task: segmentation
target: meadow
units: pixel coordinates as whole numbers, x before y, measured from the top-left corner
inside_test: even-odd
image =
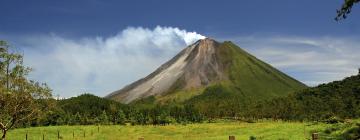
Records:
[[[323,131],[332,126],[330,124],[318,123],[285,122],[281,121],[274,122],[272,121],[265,121],[261,122],[252,123],[240,122],[219,122],[213,123],[191,124],[184,125],[180,124],[175,124],[163,126],[159,126],[147,125],[143,126],[139,125],[133,126],[109,125],[104,125],[98,126],[94,125],[84,126],[52,126],[42,127],[20,128],[9,131],[8,140],[24,140],[27,133],[28,137],[28,140],[43,140],[41,139],[52,140],[57,139],[59,131],[61,139],[92,140],[136,140],[142,136],[145,140],[227,140],[230,135],[236,137],[236,140],[248,140],[252,137],[256,137],[256,139],[267,140],[276,140],[280,139],[285,140],[302,140],[311,138],[311,133]]]

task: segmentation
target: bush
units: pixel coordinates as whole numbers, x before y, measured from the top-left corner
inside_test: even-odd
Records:
[[[330,134],[335,131],[339,130],[339,128],[335,127],[330,127],[332,128],[328,128],[324,130],[324,133],[329,134]]]
[[[255,136],[251,136],[250,135],[249,140],[256,140],[256,137]]]
[[[342,138],[343,138],[347,140],[356,140],[360,139],[360,127],[358,126],[353,128],[352,128],[342,134]]]
[[[344,121],[344,120],[337,117],[335,116],[331,116],[333,117],[330,117],[324,121],[325,123],[330,124],[343,123]]]

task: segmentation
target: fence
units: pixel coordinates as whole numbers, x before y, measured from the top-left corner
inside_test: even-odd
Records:
[[[87,131],[83,130],[82,135],[78,133],[76,135],[74,130],[73,132],[72,130],[72,135],[73,139],[78,138],[76,137],[81,137],[86,138],[86,132]],[[311,138],[311,140],[320,140],[320,136],[319,133],[312,133]],[[57,134],[57,139],[60,140],[64,138],[62,137],[60,132],[58,129]],[[234,136],[229,136],[229,140],[236,140],[236,137]],[[43,132],[42,136],[42,140],[46,140],[46,136]],[[97,133],[101,132],[100,131],[100,127],[98,125],[97,129]],[[25,138],[25,140],[28,140],[28,133],[26,133]],[[143,137],[139,137],[138,140],[145,140],[145,138]],[[93,134],[93,131],[90,131],[90,136],[89,134],[90,138]],[[255,140],[256,138],[251,136],[250,139],[250,140],[254,139]]]
[[[74,132],[76,131],[74,129],[72,132],[72,137],[73,139],[82,137],[83,138],[89,137],[93,136],[94,132],[95,131],[96,133],[96,130],[89,130],[91,131],[82,130],[78,130],[78,132]],[[49,137],[46,133],[42,132],[42,140],[52,140],[55,138],[53,137]],[[60,140],[64,139],[60,130],[57,130],[56,133],[56,138],[54,139]],[[30,140],[30,135],[27,131],[25,135],[25,140]],[[98,125],[97,127],[97,133],[101,132],[100,131],[100,127]]]

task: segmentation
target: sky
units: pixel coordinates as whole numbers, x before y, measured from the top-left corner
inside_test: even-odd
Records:
[[[340,80],[348,76],[357,74],[359,66],[360,53],[360,5],[355,5],[350,16],[345,20],[335,22],[336,11],[341,5],[344,0],[274,0],[270,2],[263,0],[225,0],[221,1],[209,0],[93,0],[63,0],[59,1],[39,0],[0,0],[0,39],[8,41],[19,52],[24,54],[26,65],[31,67],[35,70],[29,75],[30,79],[48,83],[54,94],[63,97],[72,97],[86,92],[101,96],[103,96],[147,75],[175,55],[186,46],[201,38],[209,37],[219,41],[230,40],[257,57],[306,84],[312,86],[336,80]]]

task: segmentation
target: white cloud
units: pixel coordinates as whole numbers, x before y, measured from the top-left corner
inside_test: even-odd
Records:
[[[360,61],[360,40],[350,37],[345,38],[341,37],[285,37],[266,37],[253,36],[249,37],[244,37],[232,38],[245,49],[259,58],[265,61],[305,83],[311,86],[336,80],[340,80],[346,77],[356,74],[358,69],[360,66],[359,59]]]
[[[140,27],[136,28],[132,27],[127,28],[114,36],[108,37],[83,38],[78,40],[75,40],[55,35],[28,36],[19,41],[25,53],[25,63],[29,66],[35,69],[30,76],[33,79],[48,83],[54,91],[54,94],[59,94],[63,97],[68,97],[87,92],[93,93],[100,96],[104,96],[113,91],[117,90],[134,81],[145,76],[154,70],[163,63],[168,60],[186,46],[196,41],[205,37],[195,32],[189,32],[171,27],[161,27],[159,26],[153,29],[144,28]]]
[[[86,92],[90,92],[100,96],[104,96],[109,93],[135,81],[147,75],[163,63],[171,58],[187,45],[195,41],[205,37],[195,32],[188,32],[177,28],[167,27],[157,27],[153,29],[129,27],[115,35],[110,37],[101,37],[74,39],[59,36],[55,34],[30,36],[21,38],[11,39],[17,47],[21,47],[25,55],[25,63],[36,70],[31,74],[31,78],[39,81],[46,82],[54,89],[54,93],[64,97],[69,97]],[[358,60],[360,60],[360,40],[349,37],[300,37],[278,36],[244,36],[246,37],[227,38],[257,57],[265,61],[297,79],[309,85],[316,85],[320,83],[328,82],[341,79],[347,76],[356,74],[360,64]]]

